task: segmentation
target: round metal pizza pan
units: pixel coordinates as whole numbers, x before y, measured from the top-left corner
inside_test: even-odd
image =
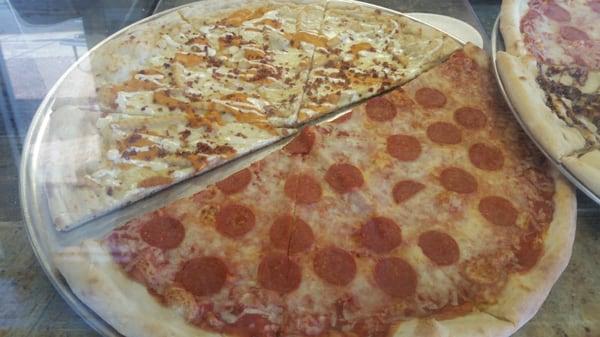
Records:
[[[91,327],[103,336],[112,337],[121,336],[117,331],[104,321],[76,297],[58,271],[52,257],[66,246],[75,245],[86,239],[102,237],[106,232],[130,218],[156,208],[168,201],[178,199],[186,194],[186,188],[182,186],[174,186],[150,198],[135,203],[135,207],[126,207],[95,219],[76,229],[66,232],[59,232],[55,230],[45,193],[43,173],[45,156],[43,144],[47,135],[52,132],[50,125],[50,117],[56,106],[57,94],[63,85],[70,81],[69,75],[75,72],[89,60],[91,54],[113,39],[144,23],[150,22],[184,7],[196,5],[191,3],[153,15],[122,29],[104,40],[91,49],[66,71],[51,89],[38,108],[32,121],[23,147],[19,178],[20,200],[26,227],[31,246],[42,268],[57,291],[76,313]],[[359,4],[366,7],[376,8],[397,15],[407,16],[414,20],[438,29],[433,25],[405,14],[385,8],[353,0],[346,0],[346,2]],[[193,179],[197,187],[219,178],[217,173],[209,172]],[[231,173],[241,162],[229,164],[232,168],[223,170],[220,174]],[[465,42],[451,34],[442,31],[462,44]],[[235,0],[230,3],[247,4],[248,0]],[[202,1],[208,5],[221,2],[220,0]],[[249,156],[245,161],[255,161],[256,157]],[[467,28],[462,36],[469,36],[470,32]],[[69,155],[64,153],[64,161],[69,160]],[[78,83],[68,83],[72,87]],[[302,2],[302,0],[291,0],[295,2]],[[274,148],[282,144],[274,144]],[[191,185],[189,180],[185,185]]]
[[[575,186],[596,203],[600,204],[600,196],[595,193],[564,165],[550,155],[548,151],[543,147],[533,134],[526,123],[522,120],[521,116],[512,103],[506,91],[498,69],[496,56],[498,51],[505,51],[505,47],[499,28],[500,16],[498,16],[493,27],[492,36],[492,57],[494,73],[501,93],[517,121],[528,136],[553,165]]]

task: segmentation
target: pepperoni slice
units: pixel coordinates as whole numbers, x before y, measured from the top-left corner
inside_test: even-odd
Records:
[[[183,288],[196,296],[206,296],[219,292],[225,283],[228,272],[227,268],[220,258],[214,257],[198,257],[187,261],[177,273],[176,276],[176,280],[182,284]]]
[[[315,141],[315,134],[312,128],[306,127],[289,143],[283,149],[288,153],[294,155],[305,155],[310,153]]]
[[[252,177],[251,172],[248,168],[245,168],[217,183],[216,186],[225,194],[234,194],[240,192],[245,189],[250,182]]]
[[[417,274],[411,265],[400,258],[396,257],[389,257],[378,261],[374,269],[374,278],[377,285],[387,294],[392,297],[404,299],[415,294],[417,283]]]
[[[413,161],[417,159],[420,155],[421,151],[421,146],[419,141],[413,136],[398,134],[387,137],[387,150],[390,155],[401,161]]]
[[[569,12],[555,3],[547,3],[544,9],[544,12],[545,16],[549,17],[549,18],[558,22],[567,22],[571,20],[571,16]]]
[[[185,236],[185,231],[184,227],[180,221],[168,216],[164,215],[154,217],[141,226],[140,233],[142,240],[152,246],[165,250],[176,248],[183,240]]]
[[[270,229],[270,239],[273,246],[279,249],[286,250],[291,255],[308,250],[312,245],[314,241],[314,236],[311,227],[304,221],[298,218],[294,218],[288,214],[277,218]]]
[[[317,275],[327,283],[338,286],[344,286],[350,283],[354,278],[356,274],[356,265],[354,259],[351,254],[342,249],[332,246],[318,251],[314,258],[313,263],[314,270]]]
[[[459,259],[460,254],[458,245],[454,239],[449,235],[439,231],[433,230],[422,233],[419,237],[418,244],[425,255],[436,264],[440,266],[447,266],[457,262]]]
[[[477,143],[472,145],[469,149],[469,157],[472,164],[478,168],[484,170],[492,171],[497,170],[502,168],[504,162],[504,158],[501,150],[494,146],[481,143]]]
[[[441,172],[440,178],[440,182],[443,187],[447,190],[463,194],[474,193],[477,189],[477,182],[473,176],[464,170],[460,168],[454,167],[450,167],[445,169]]]
[[[391,120],[396,116],[397,112],[394,104],[384,97],[379,96],[368,100],[365,107],[367,115],[371,120],[379,122],[383,122]]]
[[[523,235],[520,239],[518,248],[515,254],[517,258],[519,269],[521,271],[527,271],[531,269],[537,262],[542,254],[543,246],[543,242],[540,236],[539,232],[533,231]]]
[[[394,200],[397,204],[399,204],[411,198],[426,187],[424,184],[417,182],[413,180],[404,180],[395,184],[393,188],[392,193]]]
[[[508,226],[515,225],[517,220],[518,212],[509,200],[502,197],[494,196],[489,196],[481,199],[478,208],[483,217],[491,223],[500,226]]]
[[[365,247],[378,254],[390,252],[390,251],[399,246],[402,240],[401,229],[393,220],[385,217],[373,217],[364,224],[362,226],[359,233],[359,237],[361,244]]]
[[[225,236],[232,238],[240,238],[254,228],[255,224],[255,216],[252,210],[245,206],[238,204],[230,204],[220,208],[220,209],[216,216],[216,228],[218,232]]]
[[[426,108],[440,108],[444,106],[447,100],[445,95],[441,91],[431,88],[425,87],[417,90],[415,94],[415,99],[417,103]]]
[[[441,144],[456,144],[460,143],[462,139],[461,135],[461,131],[454,125],[450,123],[444,122],[435,122],[428,126],[427,131],[427,135],[430,140],[436,143]]]
[[[338,163],[330,166],[325,176],[325,179],[330,186],[337,192],[343,194],[351,191],[362,186],[364,182],[364,180],[360,169],[350,164],[344,163]]]
[[[285,255],[281,254],[271,254],[273,255],[268,255],[263,258],[258,268],[258,282],[263,288],[275,291],[281,294],[289,293],[295,290],[299,287],[301,280],[301,270],[300,266],[291,260]]]
[[[589,40],[589,36],[583,31],[571,26],[563,26],[559,28],[559,33],[562,38],[568,41],[578,41]]]
[[[482,128],[486,125],[486,117],[484,113],[480,109],[469,107],[464,107],[457,109],[454,113],[454,120],[459,124],[468,129],[476,130]]]
[[[353,112],[351,109],[349,112],[341,114],[334,120],[333,121],[334,123],[339,124],[343,123],[351,119],[352,117]]]

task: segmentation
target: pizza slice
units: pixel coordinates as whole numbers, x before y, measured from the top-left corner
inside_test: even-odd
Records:
[[[376,8],[339,1],[329,1],[320,34],[326,38],[327,43],[316,50],[298,120],[304,121],[316,118],[339,108],[356,102],[407,82],[419,74],[442,61],[453,51],[460,47],[459,43],[448,36],[430,27],[403,16],[388,13]]]
[[[290,129],[275,129],[267,125],[240,122],[230,115],[217,115],[218,120],[206,121],[196,124],[191,123],[187,116],[175,108],[171,114],[159,116],[146,116],[117,114],[104,116],[102,111],[69,105],[54,111],[49,124],[56,130],[46,137],[41,146],[48,161],[44,168],[44,183],[53,220],[58,230],[68,230],[88,220],[140,199],[155,192],[273,143],[292,133]],[[64,153],[73,153],[75,160],[64,161]]]
[[[435,335],[508,336],[533,316],[568,261],[573,240],[575,207],[573,191],[549,166],[521,132],[497,97],[485,52],[469,44],[442,64],[401,88],[367,101],[332,121],[305,128],[283,148],[191,196],[139,216],[113,230],[101,240],[87,242],[58,253],[56,262],[75,294],[118,330],[126,336],[207,335],[263,337],[333,335],[357,337]]]
[[[179,63],[176,69],[182,79],[177,84],[195,91],[218,104],[227,104],[231,101],[218,89],[213,93],[205,93],[208,87],[223,85],[241,95],[251,92],[258,96],[243,101],[244,104],[258,106],[273,125],[279,126],[296,124],[296,116],[310,67],[315,47],[324,43],[317,34],[324,15],[325,1],[311,1],[304,3],[291,3],[263,2],[232,11],[212,25],[205,25],[205,14],[201,9],[205,6],[201,4],[180,10],[181,15],[196,28],[201,30],[205,43],[215,51],[215,58],[219,60],[218,64],[199,62],[188,65]]]
[[[93,75],[96,83],[95,87],[101,88],[107,85],[121,84],[124,91],[134,91],[140,85],[132,75],[142,70],[152,68],[161,68],[165,62],[174,57],[178,49],[190,39],[197,35],[194,27],[177,15],[169,13],[137,24],[132,27],[118,33],[113,37],[93,50],[89,56],[89,70]]]

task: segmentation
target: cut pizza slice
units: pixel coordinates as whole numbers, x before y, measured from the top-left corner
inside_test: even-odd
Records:
[[[108,40],[92,50],[89,56],[91,72],[95,78],[97,89],[109,85],[122,84],[124,91],[133,90],[138,84],[131,75],[145,69],[160,69],[169,60],[173,58],[178,50],[188,41],[198,35],[193,26],[188,23],[175,13],[169,13],[156,18],[136,24]]]
[[[202,3],[179,10],[182,16],[200,31],[203,40],[198,48],[208,48],[214,51],[214,59],[219,62],[176,62],[176,74],[180,79],[177,84],[215,103],[228,105],[230,101],[221,91],[222,86],[242,94],[253,93],[258,96],[244,101],[246,105],[260,107],[271,123],[277,126],[296,124],[296,116],[310,67],[315,47],[324,43],[317,34],[324,16],[325,1],[311,1],[303,3],[280,3],[266,1],[232,11],[212,25],[207,25]]]
[[[460,47],[459,43],[448,36],[426,25],[403,16],[389,13],[376,8],[339,1],[329,1],[320,33],[326,40],[325,44],[317,47],[313,60],[313,64],[299,114],[299,120],[304,121],[316,118],[329,112],[405,83],[424,71],[441,62],[452,52]]]
[[[195,121],[177,108],[170,113],[156,116],[118,113],[106,115],[97,110],[69,105],[55,110],[50,119],[50,125],[54,131],[45,138],[42,147],[47,163],[44,168],[44,183],[53,221],[59,230],[67,230],[84,222],[147,196],[155,192],[273,143],[292,133],[290,129],[275,129],[266,124],[241,122],[230,114],[217,114],[214,120]],[[75,151],[73,160],[63,161],[64,154],[85,145],[85,151]],[[150,103],[144,110],[163,109]]]

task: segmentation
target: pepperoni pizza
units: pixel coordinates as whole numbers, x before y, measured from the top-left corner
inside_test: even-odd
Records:
[[[245,337],[316,336],[378,337],[387,336],[507,336],[533,316],[569,260],[574,234],[575,199],[571,188],[552,170],[516,125],[497,96],[485,52],[469,44],[464,49],[453,54],[449,60],[401,88],[373,99],[324,123],[306,127],[285,147],[187,198],[182,199],[120,225],[101,240],[90,240],[57,254],[56,262],[75,294],[116,329],[126,336],[241,336]]]
[[[576,177],[597,194],[600,194],[600,152],[598,148],[600,143],[600,36],[598,22],[600,18],[600,0],[506,0],[502,5],[500,26],[507,51],[498,53],[498,67],[511,100],[530,130],[550,155],[567,167]]]

